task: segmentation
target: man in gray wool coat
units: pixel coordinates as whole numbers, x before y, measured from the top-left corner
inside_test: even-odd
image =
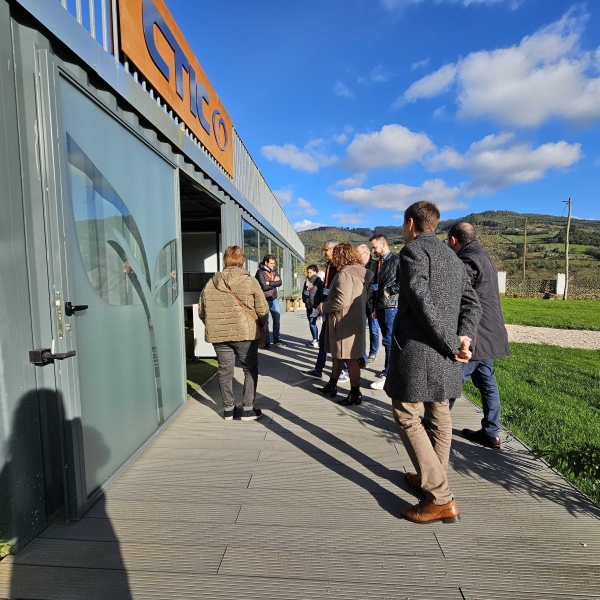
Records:
[[[424,497],[419,504],[401,509],[402,516],[415,523],[454,522],[459,520],[459,511],[449,487],[447,477],[452,432],[449,399],[459,396],[462,388],[462,363],[468,362],[482,312],[480,303],[461,260],[434,234],[441,215],[436,205],[422,200],[408,207],[404,214],[403,237],[406,244],[400,253],[401,271],[398,311],[393,328],[393,340],[389,372],[384,389],[392,400],[394,416],[400,435],[417,472],[405,474],[408,485]],[[422,424],[419,414],[423,407],[432,429],[433,446]]]

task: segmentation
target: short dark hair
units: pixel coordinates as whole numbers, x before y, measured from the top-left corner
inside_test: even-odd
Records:
[[[376,233],[376,234],[369,238],[369,240],[370,242],[376,240],[385,240],[386,243],[389,243],[386,235],[380,233]]]
[[[316,273],[318,272],[318,268],[317,265],[313,264],[311,264],[307,266],[307,271],[310,270],[314,271]]]
[[[440,218],[440,213],[436,205],[427,201],[419,201],[409,206],[404,213],[404,223],[405,223],[412,218],[414,222],[415,228],[418,232],[431,231],[435,231]]]
[[[262,263],[265,264],[271,260],[277,260],[275,256],[271,254],[265,254],[263,258]]]
[[[448,237],[455,237],[458,242],[462,245],[466,244],[477,239],[475,230],[472,224],[465,222],[460,222],[455,224],[449,229],[448,233]]]

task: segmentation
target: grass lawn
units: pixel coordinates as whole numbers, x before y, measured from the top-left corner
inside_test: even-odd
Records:
[[[571,301],[516,298],[502,298],[502,307],[506,324],[513,324],[566,329],[577,329],[600,330],[600,301],[571,300]]]
[[[502,401],[501,424],[534,450],[546,449],[565,450],[577,449],[586,445],[600,448],[600,351],[571,349],[545,345],[510,343],[512,355],[495,361],[497,378]],[[559,469],[586,494],[600,504],[600,480],[582,476],[575,476],[566,469]],[[479,393],[469,380],[464,389],[466,395],[481,406]]]
[[[200,389],[203,384],[213,375],[217,372],[218,364],[216,359],[202,359],[198,361],[188,359],[186,362],[187,382],[187,390],[188,394],[192,394]]]

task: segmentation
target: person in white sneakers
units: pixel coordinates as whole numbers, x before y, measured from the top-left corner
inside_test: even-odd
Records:
[[[385,350],[385,358],[384,369],[371,385],[371,389],[382,390],[384,386],[388,372],[392,345],[392,332],[394,320],[397,313],[400,276],[400,260],[399,255],[392,253],[389,248],[387,236],[380,234],[376,234],[370,238],[371,249],[378,258],[377,269],[373,285],[374,301],[373,317],[377,319],[381,335],[381,342]]]

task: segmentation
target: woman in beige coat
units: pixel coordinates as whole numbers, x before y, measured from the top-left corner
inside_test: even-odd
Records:
[[[373,277],[372,272],[365,269],[360,256],[350,243],[341,243],[334,248],[332,262],[338,271],[330,287],[327,301],[321,304],[318,308],[321,313],[327,315],[327,339],[326,343],[332,356],[333,362],[331,378],[322,391],[334,398],[337,393],[337,381],[346,362],[350,377],[351,389],[349,396],[338,402],[343,405],[360,404],[362,400],[360,388],[360,372],[359,359],[364,356],[366,341],[366,286]]]

